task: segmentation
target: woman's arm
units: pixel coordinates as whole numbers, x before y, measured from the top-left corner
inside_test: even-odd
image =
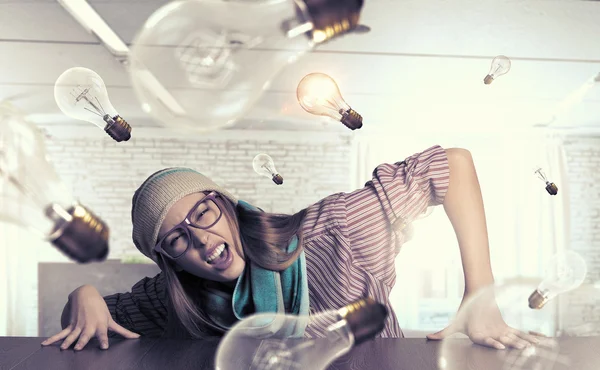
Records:
[[[482,195],[472,156],[468,150],[459,148],[451,148],[446,150],[450,172],[450,177],[448,189],[443,204],[446,213],[455,231],[459,245],[464,273],[465,285],[465,296],[471,295],[480,288],[494,283],[490,260],[488,235]]]
[[[464,273],[465,285],[464,295],[460,310],[466,299],[482,288],[494,283],[490,259],[488,235],[482,195],[473,160],[469,151],[457,148],[446,149],[450,171],[449,186],[443,203],[445,211],[453,226],[459,245]],[[510,347],[521,349],[539,341],[533,336],[510,327],[505,323],[498,308],[489,304],[484,314],[474,315],[468,315],[468,322],[461,324],[467,326],[462,328],[451,325],[441,331],[427,336],[429,339],[440,340],[460,330],[467,330],[465,332],[474,343],[499,349]]]
[[[167,311],[165,299],[165,283],[163,274],[162,272],[152,278],[147,277],[139,281],[132,287],[131,292],[114,294],[103,297],[106,303],[113,320],[129,330],[134,331],[145,336],[158,336],[162,334],[166,326],[167,315]],[[109,337],[114,336],[114,333],[109,333]]]

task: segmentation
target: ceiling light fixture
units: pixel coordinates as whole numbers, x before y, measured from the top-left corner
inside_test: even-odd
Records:
[[[58,0],[59,3],[89,32],[96,36],[109,50],[113,54],[121,61],[126,61],[129,53],[129,48],[113,30],[108,25],[86,0]]]
[[[122,63],[127,65],[129,56],[129,48],[104,20],[93,8],[86,0],[57,0],[86,30],[96,36],[109,51]],[[151,86],[151,90],[160,102],[166,106],[174,114],[182,115],[186,113],[174,97],[159,83],[153,75],[145,74],[145,81]],[[147,107],[143,105],[142,108],[147,111]]]

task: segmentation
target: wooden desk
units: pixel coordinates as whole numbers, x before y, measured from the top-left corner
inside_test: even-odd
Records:
[[[112,370],[129,369],[160,370],[169,369],[214,370],[214,357],[218,342],[212,341],[173,340],[154,338],[142,338],[134,340],[111,339],[109,350],[99,350],[97,341],[92,341],[84,350],[77,352],[71,350],[61,351],[58,344],[44,348],[39,344],[46,338],[24,337],[0,337],[0,370]],[[438,356],[441,342],[428,341],[424,339],[405,338],[401,339],[377,339],[360,345],[331,365],[329,370],[437,370]],[[455,344],[448,370],[535,370],[532,366],[507,366],[506,361],[511,352],[496,350],[474,345],[467,339],[453,339]],[[600,337],[576,337],[559,339],[560,352],[570,358],[570,365],[556,364],[551,370],[600,370]],[[540,370],[550,370],[543,366]]]

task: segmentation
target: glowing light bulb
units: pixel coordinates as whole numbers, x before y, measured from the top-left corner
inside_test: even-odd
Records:
[[[375,337],[383,329],[387,313],[386,307],[369,298],[365,298],[337,310],[326,311],[309,316],[287,315],[272,313],[263,313],[250,316],[242,320],[232,327],[220,342],[216,356],[216,370],[246,369],[251,370],[277,370],[300,369],[323,370],[337,358],[348,352],[351,348]],[[314,321],[331,323],[325,332],[325,337],[308,340],[302,340],[296,336],[299,328],[304,329],[310,321]]]
[[[352,109],[345,101],[342,97],[336,82],[328,75],[321,73],[312,73],[305,76],[298,85],[297,90],[297,99],[303,109],[312,114],[330,117],[341,122],[349,128],[353,130],[362,128],[362,116]]]
[[[565,251],[567,252],[557,254],[550,260],[546,269],[545,276],[543,280],[529,298],[529,307],[533,309],[540,309],[551,299],[562,293],[575,289],[583,282],[587,273],[587,266],[585,260],[577,253],[573,251]]]
[[[253,167],[255,172],[260,175],[272,179],[277,185],[281,185],[283,183],[283,179],[276,169],[274,163],[272,159],[269,155],[262,153],[255,156],[253,160]]]
[[[553,183],[552,183],[547,179],[545,174],[541,168],[537,168],[534,172],[538,177],[541,180],[546,184],[546,188],[545,188],[550,195],[557,195],[558,191],[558,187]]]
[[[118,142],[130,140],[131,134],[131,127],[117,112],[110,102],[105,84],[99,75],[95,72],[89,69],[80,67],[76,67],[67,70],[60,75],[55,83],[54,92],[56,103],[63,113],[70,117],[92,123],[103,130],[112,138]]]
[[[231,125],[253,107],[271,81],[283,67],[295,61],[316,45],[353,30],[357,25],[363,0],[282,0],[260,1],[232,0],[171,1],[150,16],[133,41],[130,56],[130,75],[136,95],[148,113],[164,125],[207,131]]]
[[[487,76],[485,77],[484,82],[486,84],[490,84],[498,77],[505,74],[510,70],[511,66],[511,62],[509,58],[503,55],[499,55],[494,58],[491,64],[491,66]]]
[[[44,142],[44,138],[38,128],[24,119],[22,114],[5,101],[0,106],[0,221],[10,222],[33,231],[52,244],[73,260],[81,263],[104,260],[108,253],[108,245],[109,229],[105,223],[85,207],[77,202],[59,178],[52,165],[48,162]]]

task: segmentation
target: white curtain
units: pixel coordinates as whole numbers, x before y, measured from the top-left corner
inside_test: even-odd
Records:
[[[0,222],[0,336],[38,336],[38,329],[37,278],[38,252],[41,247],[49,247],[45,243],[36,238],[36,235],[14,225]]]
[[[445,148],[460,147],[470,150],[473,155],[483,193],[489,236],[493,271],[497,282],[516,277],[542,278],[546,261],[558,251],[567,249],[569,240],[568,187],[566,173],[566,161],[560,135],[546,131],[529,131],[517,133],[505,133],[487,132],[462,134],[446,133],[429,133],[422,135],[366,135],[357,137],[355,147],[355,171],[352,188],[362,187],[371,176],[373,170],[379,163],[401,161],[406,157],[436,144]],[[391,298],[401,326],[406,331],[433,331],[443,328],[451,319],[459,305],[464,287],[459,248],[451,225],[441,205],[429,217],[414,222],[414,236],[402,249],[396,261],[397,280]],[[549,180],[558,186],[558,196],[552,196],[545,191],[546,185],[533,173],[538,166],[543,169]]]

